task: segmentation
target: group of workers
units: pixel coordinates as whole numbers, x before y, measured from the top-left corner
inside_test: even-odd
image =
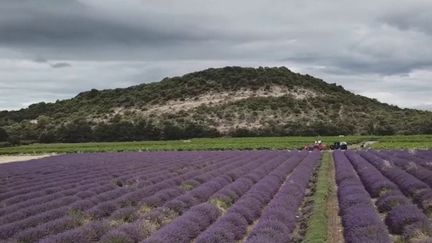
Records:
[[[314,144],[305,145],[303,149],[306,150],[312,151],[315,150],[326,150],[327,148],[327,146],[320,140],[316,140],[314,143]],[[330,149],[333,150],[338,150],[338,149],[342,150],[346,150],[348,149],[348,145],[347,142],[343,141],[339,142],[336,142],[332,145],[330,145]]]

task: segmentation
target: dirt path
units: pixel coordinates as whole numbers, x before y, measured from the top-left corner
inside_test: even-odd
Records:
[[[334,162],[332,161],[330,171],[332,179],[330,183],[331,187],[330,195],[327,201],[328,228],[328,242],[335,243],[343,243],[344,241],[343,234],[343,230],[340,218],[338,214],[339,213],[339,209],[337,193],[337,187],[335,179],[335,171]]]
[[[55,154],[46,154],[44,155],[26,155],[8,156],[0,156],[0,164],[9,163],[13,162],[24,161],[29,160],[42,158],[52,156]]]
[[[362,149],[369,149],[373,147],[371,146],[375,143],[378,143],[378,141],[365,141],[360,143],[349,145],[349,149],[359,150]]]

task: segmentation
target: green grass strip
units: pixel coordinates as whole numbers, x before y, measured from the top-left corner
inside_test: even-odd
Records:
[[[11,147],[0,148],[0,155],[13,154],[33,154],[56,153],[102,152],[141,151],[175,151],[208,150],[242,150],[265,149],[302,149],[304,145],[313,143],[318,137],[309,137],[289,136],[287,137],[255,137],[233,138],[224,137],[222,138],[200,138],[184,140],[148,141],[126,142],[102,142],[80,143],[65,143],[43,144],[34,144]],[[342,139],[351,144],[359,143],[373,139],[367,136],[347,136]],[[335,136],[330,136],[326,137],[320,137],[320,139],[329,145],[342,138]]]
[[[327,198],[328,198],[330,191],[330,174],[331,162],[332,162],[330,153],[326,151],[323,156],[321,163],[322,163],[319,170],[315,194],[313,195],[314,207],[312,214],[308,221],[308,225],[305,236],[304,242],[311,243],[318,243],[327,242],[327,235],[328,219],[326,209]]]

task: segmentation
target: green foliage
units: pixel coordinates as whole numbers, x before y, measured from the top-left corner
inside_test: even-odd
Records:
[[[371,146],[375,149],[432,149],[432,135],[416,135],[414,136],[384,136],[377,139],[375,140],[378,141]]]
[[[90,126],[85,120],[81,119],[78,119],[74,121],[61,126],[57,131],[57,137],[60,142],[71,142],[76,143],[90,141],[92,140],[92,130]]]
[[[38,136],[38,141],[41,143],[53,143],[57,141],[57,136],[55,132],[50,130],[45,130],[47,131],[42,131],[39,137]]]
[[[313,196],[313,212],[308,220],[306,232],[303,242],[311,243],[315,243],[327,242],[327,238],[328,222],[326,206],[328,197],[330,192],[330,182],[331,178],[330,171],[331,166],[330,163],[333,163],[330,153],[324,153],[318,175],[318,179],[316,185],[315,192]]]
[[[311,76],[294,73],[284,67],[270,68],[254,68],[226,67],[224,68],[212,68],[178,77],[166,78],[159,82],[140,85],[122,89],[102,90],[93,89],[79,94],[74,98],[53,103],[38,103],[17,111],[0,111],[0,125],[8,134],[22,140],[38,141],[42,143],[69,142],[77,143],[84,142],[135,141],[150,140],[182,139],[227,136],[240,137],[263,136],[296,136],[369,135],[426,134],[432,134],[432,112],[404,109],[381,103],[376,100],[352,94],[336,84],[330,84]],[[306,90],[314,95],[301,99],[293,95],[266,97],[252,97],[223,103],[205,104],[190,110],[159,112],[144,112],[152,109],[152,105],[169,105],[171,101],[197,100],[199,96],[207,94],[228,93],[244,90],[254,90],[269,91],[275,86],[285,88],[291,91]],[[4,138],[0,129],[0,142]]]
[[[11,146],[17,146],[21,144],[21,141],[19,137],[14,135],[10,136],[8,138],[8,144]]]
[[[183,140],[155,141],[127,142],[103,142],[81,143],[65,143],[43,144],[34,144],[22,146],[5,148],[0,148],[0,154],[27,154],[50,153],[65,153],[88,152],[132,151],[171,151],[175,150],[179,151],[202,150],[241,150],[264,149],[302,149],[304,145],[309,144],[318,139],[317,137],[259,137],[237,138],[225,138],[203,138]],[[351,144],[357,144],[366,141],[379,139],[375,137],[365,136],[347,136],[342,139]],[[319,137],[325,143],[332,144],[336,141],[342,140],[338,137]]]
[[[0,127],[0,142],[3,142],[8,140],[9,136],[9,135],[6,131],[6,130]]]
[[[114,122],[110,124],[102,124],[98,125],[94,128],[93,133],[94,140],[99,141],[125,141],[132,140],[136,137],[140,135],[136,133],[138,132],[134,124],[130,122],[126,121],[117,121],[119,122]]]
[[[24,145],[13,147],[0,148],[0,154],[28,154],[51,153],[101,152],[122,151],[171,151],[175,150],[179,151],[198,150],[238,150],[261,149],[302,149],[304,145],[309,144],[318,139],[329,145],[342,140],[346,141],[349,145],[356,144],[360,144],[366,141],[379,141],[373,145],[373,148],[382,149],[432,149],[432,135],[413,135],[411,136],[346,136],[342,138],[335,136],[311,137],[254,137],[232,138],[204,138],[184,140],[154,141],[130,142],[108,142],[86,143],[68,143],[36,144]]]

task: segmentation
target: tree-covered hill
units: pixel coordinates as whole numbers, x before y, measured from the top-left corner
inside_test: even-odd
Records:
[[[0,127],[8,134],[3,134],[0,138],[16,143],[20,140],[47,142],[121,141],[134,140],[173,139],[197,137],[234,136],[325,135],[352,134],[373,134],[377,135],[396,134],[417,134],[432,133],[432,112],[403,109],[352,93],[337,85],[327,83],[311,76],[295,73],[284,67],[274,68],[258,68],[227,67],[215,69],[214,68],[188,74],[180,77],[166,78],[159,82],[144,84],[122,89],[102,90],[92,90],[78,94],[75,98],[49,103],[39,103],[17,111],[0,111]]]

